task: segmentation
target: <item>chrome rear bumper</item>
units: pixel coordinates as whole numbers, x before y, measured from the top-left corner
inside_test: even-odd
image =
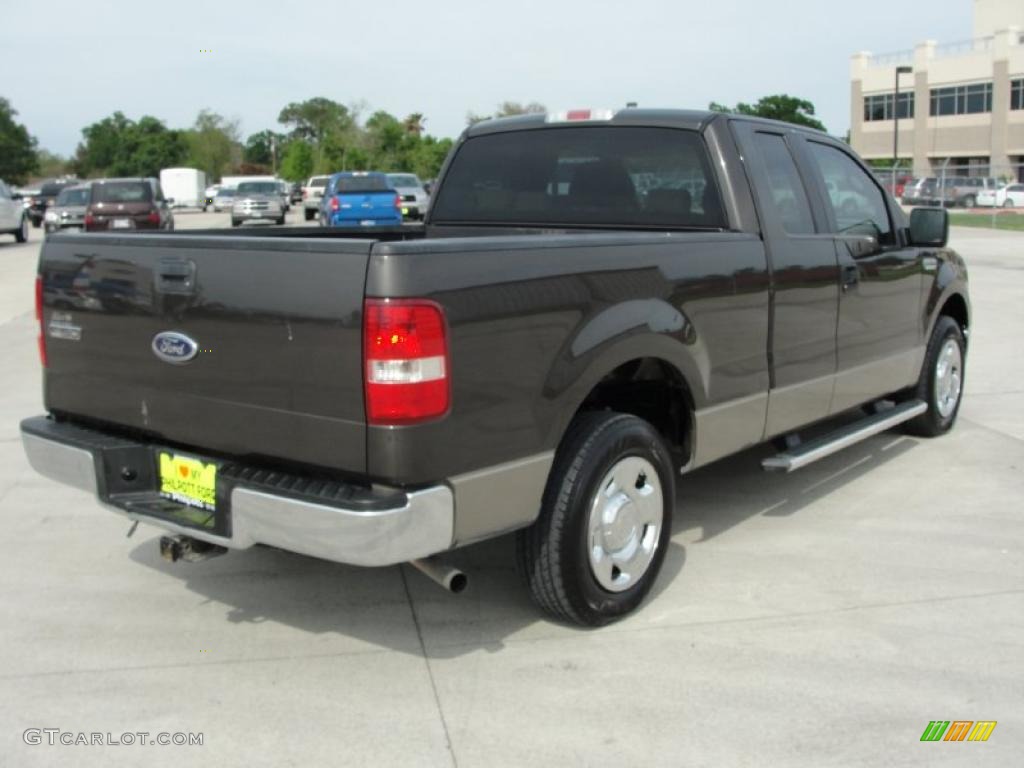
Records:
[[[261,487],[247,487],[244,480],[232,480],[229,498],[230,527],[228,535],[220,535],[192,526],[180,524],[139,511],[147,501],[159,497],[154,487],[129,493],[111,492],[110,472],[116,468],[106,466],[106,453],[116,451],[120,457],[133,450],[141,457],[152,455],[152,447],[39,417],[22,421],[21,430],[24,449],[31,466],[44,477],[93,493],[107,507],[131,519],[150,523],[163,529],[228,548],[242,549],[261,544],[328,560],[363,566],[385,566],[425,557],[450,549],[454,539],[454,495],[446,484],[408,492],[382,488],[378,495],[390,505],[366,504],[350,506],[318,503],[317,499],[278,494]],[[361,490],[363,500],[374,491]]]

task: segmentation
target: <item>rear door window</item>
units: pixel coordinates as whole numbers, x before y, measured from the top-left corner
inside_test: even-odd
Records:
[[[757,132],[754,137],[766,168],[771,198],[766,202],[774,207],[785,232],[792,235],[812,234],[816,231],[808,197],[793,157],[782,135]]]
[[[663,228],[726,228],[727,221],[702,138],[696,132],[677,129],[616,126],[582,126],[535,129],[478,136],[467,140],[458,151],[439,189],[433,212],[434,223],[505,224],[560,226],[597,226]]]

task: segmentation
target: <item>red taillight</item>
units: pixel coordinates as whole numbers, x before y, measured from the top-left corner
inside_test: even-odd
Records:
[[[92,227],[95,223],[95,216],[90,212],[86,212],[84,219],[84,226],[87,228]]]
[[[448,411],[450,404],[449,357],[445,317],[439,304],[423,300],[366,299],[364,307],[364,369],[367,418],[370,424],[396,425],[417,423],[442,416]]]
[[[396,194],[394,201],[394,208],[401,210],[402,206],[402,200],[400,195]]]
[[[338,198],[332,196],[329,205],[332,212],[337,212],[340,208],[340,204]]]
[[[38,341],[38,348],[42,367],[46,368],[48,365],[43,323],[43,283],[42,276],[37,276],[35,286],[35,313],[39,328]]]
[[[147,216],[147,220],[149,223],[160,224],[160,215],[158,210],[152,210]]]
[[[591,109],[575,109],[573,110],[569,110],[566,114],[566,120],[573,121],[586,121],[591,119]]]
[[[308,190],[304,188],[301,190],[302,198],[305,200],[308,196]]]

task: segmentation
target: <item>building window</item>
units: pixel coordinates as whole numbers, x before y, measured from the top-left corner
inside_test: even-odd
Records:
[[[877,94],[864,97],[864,120],[869,122],[874,121],[893,120],[893,105],[894,93]],[[899,93],[898,110],[899,119],[914,118],[914,95],[913,91]]]
[[[992,112],[992,83],[975,84],[932,89],[930,101],[930,116],[939,116],[984,113]]]
[[[1024,79],[1019,79],[1011,81],[1011,97],[1010,110],[1019,110],[1024,109]]]

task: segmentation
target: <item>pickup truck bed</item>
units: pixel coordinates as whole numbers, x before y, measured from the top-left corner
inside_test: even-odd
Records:
[[[919,433],[937,434],[951,428],[959,402],[968,324],[965,268],[945,243],[943,211],[917,212],[910,222],[847,148],[820,134],[774,123],[689,112],[628,110],[606,118],[526,117],[469,128],[446,165],[425,227],[358,230],[280,228],[148,235],[60,235],[48,240],[41,257],[39,289],[46,417],[24,422],[25,448],[39,472],[92,490],[109,506],[197,541],[238,549],[258,542],[344,562],[378,566],[415,559],[519,529],[520,559],[537,604],[563,620],[603,624],[639,605],[657,572],[669,534],[675,474],[881,398],[927,403],[905,409]]]

